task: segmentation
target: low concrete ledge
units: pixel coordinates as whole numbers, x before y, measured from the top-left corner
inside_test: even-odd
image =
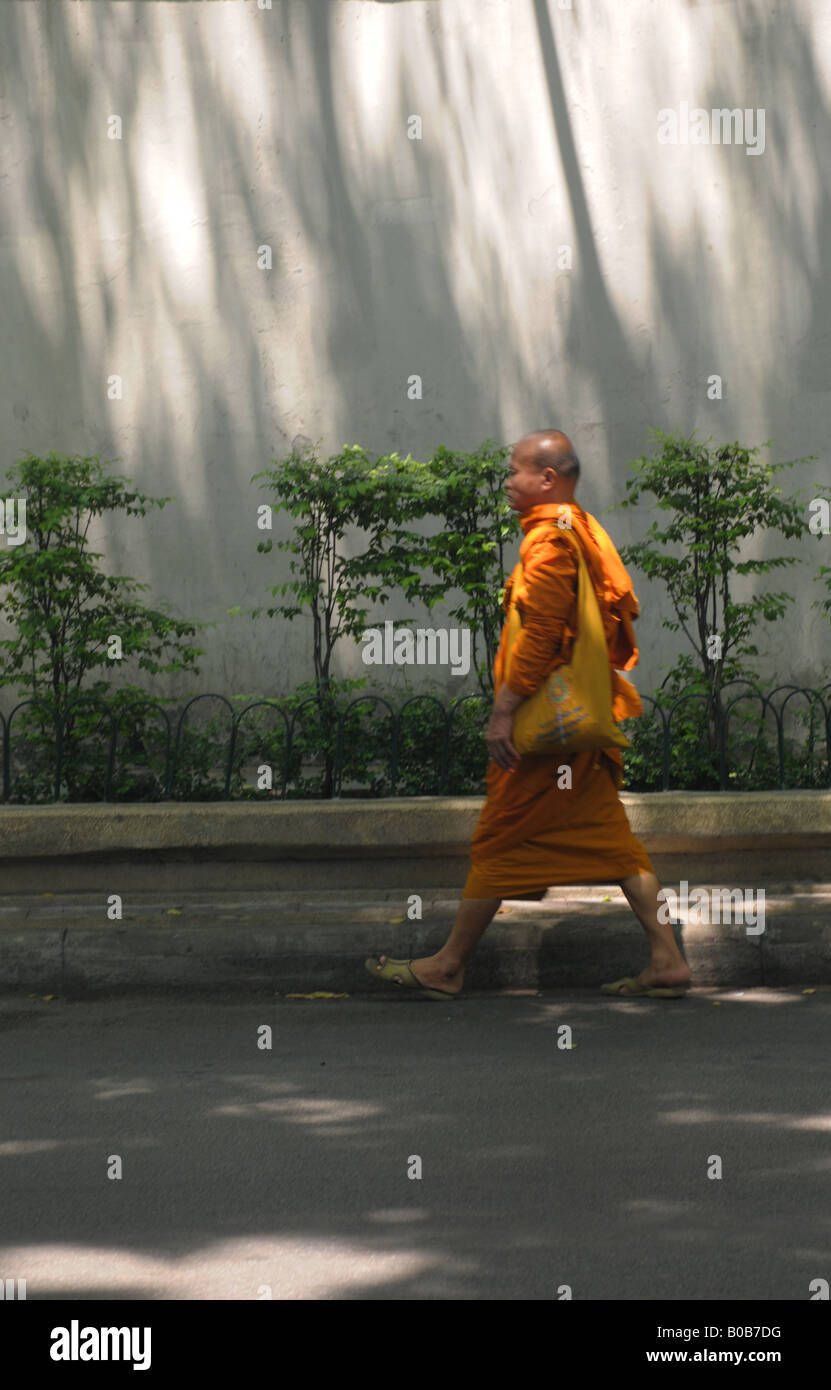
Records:
[[[157,887],[321,889],[331,888],[443,886],[460,888],[466,876],[470,842],[483,802],[482,797],[427,797],[323,801],[94,804],[0,807],[0,894],[48,889],[71,892],[119,887],[146,887],[149,866]],[[792,875],[802,881],[831,881],[831,791],[754,792],[750,793],[677,792],[621,795],[630,823],[666,882],[696,878],[753,883]]]
[[[315,857],[324,846],[329,854],[369,848],[373,855],[420,854],[433,850],[467,852],[471,835],[484,802],[482,797],[415,797],[272,802],[173,802],[130,804],[96,803],[0,807],[0,859],[179,848],[218,850],[256,848],[274,859],[288,854]],[[621,793],[635,835],[682,846],[690,839],[728,841],[739,849],[752,844],[760,834],[782,843],[810,835],[818,846],[831,847],[831,791],[721,793],[672,791],[646,794]]]

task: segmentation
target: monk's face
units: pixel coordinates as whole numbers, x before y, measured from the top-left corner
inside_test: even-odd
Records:
[[[505,491],[513,511],[522,512],[533,506],[554,503],[561,503],[573,500],[573,489],[570,483],[559,475],[553,467],[539,470],[530,463],[524,450],[515,449],[509,462],[509,469],[505,485]]]

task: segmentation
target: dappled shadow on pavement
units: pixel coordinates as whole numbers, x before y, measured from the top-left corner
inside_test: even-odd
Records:
[[[831,1254],[829,1222],[818,1216],[828,1175],[828,1067],[822,1058],[831,992],[781,992],[775,997],[701,995],[684,1001],[600,1000],[586,992],[459,1000],[450,1007],[417,999],[314,1001],[14,1001],[0,1078],[5,1123],[0,1165],[5,1194],[0,1255],[6,1276],[28,1279],[28,1298],[385,1299],[559,1298],[567,1285],[578,1298],[803,1298]],[[123,1176],[107,1178],[118,1156]],[[722,1177],[707,1176],[716,1157]]]

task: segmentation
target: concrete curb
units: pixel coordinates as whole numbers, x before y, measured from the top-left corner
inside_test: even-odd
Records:
[[[0,992],[33,992],[78,997],[121,991],[238,989],[272,994],[321,990],[354,994],[393,992],[374,982],[362,966],[366,956],[384,952],[403,959],[432,953],[446,937],[459,902],[438,888],[422,895],[422,921],[406,920],[406,898],[396,892],[353,894],[182,894],[173,902],[160,892],[125,898],[121,921],[108,920],[106,898],[84,895],[10,896],[0,899]],[[617,886],[594,885],[586,889],[552,888],[541,903],[506,902],[486,933],[466,973],[465,993],[508,988],[527,989],[592,986],[640,971],[647,958],[642,930]],[[741,921],[697,925],[689,920],[676,924],[676,937],[690,965],[695,985],[734,988],[788,985],[816,986],[831,983],[831,883],[766,887],[764,932],[750,936]]]
[[[292,802],[106,804],[0,808],[0,989],[69,995],[162,988],[311,992],[384,993],[363,968],[364,957],[382,952],[407,958],[432,953],[447,936],[468,868],[470,839],[484,801],[482,797]],[[701,986],[824,985],[831,977],[831,792],[667,793],[621,796],[634,832],[643,842],[665,886],[745,888],[766,893],[765,931],[752,937],[740,921],[710,926],[682,921],[675,933]],[[551,889],[542,903],[515,903],[492,923],[469,966],[465,992],[503,988],[585,987],[638,972],[647,959],[643,933],[617,885]],[[407,902],[414,893],[422,896],[422,920],[407,920]],[[123,919],[110,922],[105,911],[113,893],[123,902]]]

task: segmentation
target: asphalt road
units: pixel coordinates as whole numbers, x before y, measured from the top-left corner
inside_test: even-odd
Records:
[[[811,1280],[831,1277],[829,1036],[831,989],[697,993],[682,1001],[611,1001],[588,991],[464,998],[445,1005],[378,989],[378,997],[334,999],[125,997],[82,1002],[6,997],[0,1001],[0,1276],[27,1280],[27,1299],[258,1299],[349,1300],[559,1299],[567,1285],[574,1299],[809,1300]],[[558,1047],[560,1025],[570,1026],[572,1047]],[[271,1048],[257,1046],[263,1024],[272,1029]]]

